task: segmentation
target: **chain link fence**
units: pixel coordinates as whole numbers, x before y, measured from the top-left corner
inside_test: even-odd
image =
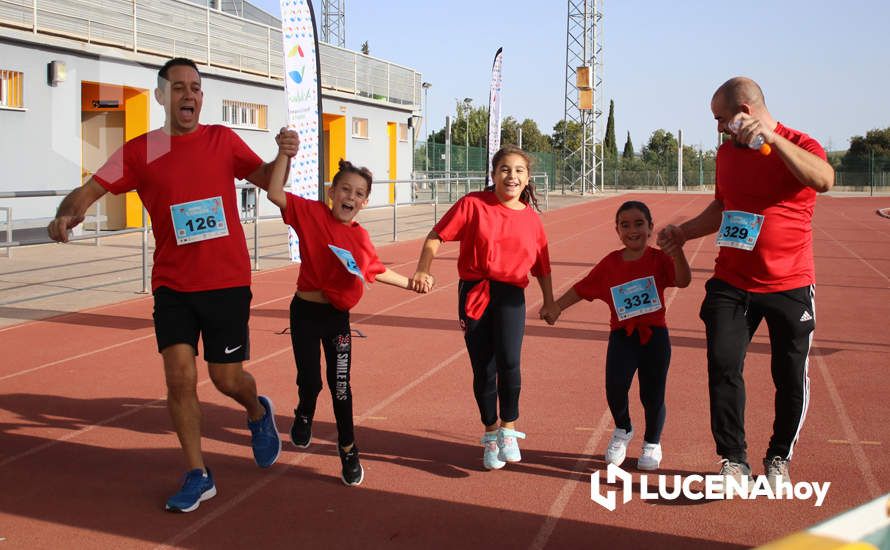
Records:
[[[596,188],[602,191],[643,190],[677,191],[680,187],[678,183],[682,181],[682,190],[692,192],[713,191],[716,175],[713,152],[684,158],[681,181],[678,177],[677,162],[675,158],[659,162],[644,162],[639,156],[631,160],[607,159],[602,168],[596,172]],[[835,160],[835,190],[840,191],[882,193],[890,193],[890,157],[868,157],[856,162],[839,163]],[[487,152],[485,148],[461,145],[451,145],[451,177],[484,177],[487,170]],[[419,142],[414,150],[414,169],[416,173],[438,174],[447,175],[447,144]],[[532,172],[546,174],[550,191],[562,191],[565,184],[557,154],[549,152],[528,152],[533,158]]]
[[[486,148],[451,144],[450,173],[455,176],[480,176],[484,178],[485,174],[491,170],[488,166],[488,153]],[[417,142],[414,153],[414,172],[443,173],[448,172],[447,151],[447,145],[442,143],[428,142]],[[544,152],[526,152],[533,158],[531,171],[537,174],[546,174],[551,191],[555,189],[554,185],[556,173],[555,157],[552,153]]]

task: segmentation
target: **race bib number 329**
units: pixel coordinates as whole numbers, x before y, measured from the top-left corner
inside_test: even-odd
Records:
[[[181,245],[206,240],[227,236],[228,232],[221,196],[177,204],[171,206],[171,217],[178,246]]]
[[[742,211],[724,211],[720,228],[717,235],[717,245],[723,247],[730,247],[750,251],[755,247],[764,221],[764,215],[750,213]]]

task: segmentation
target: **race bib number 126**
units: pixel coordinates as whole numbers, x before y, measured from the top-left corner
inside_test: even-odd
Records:
[[[180,245],[227,236],[228,232],[221,196],[182,203],[171,206],[171,217],[178,246]]]

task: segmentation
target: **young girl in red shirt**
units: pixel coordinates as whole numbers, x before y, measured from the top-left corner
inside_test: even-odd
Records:
[[[372,173],[366,168],[359,168],[342,159],[327,194],[331,207],[319,201],[305,199],[283,190],[289,159],[281,154],[276,160],[267,197],[280,208],[283,220],[297,232],[301,262],[295,295],[290,305],[290,330],[296,366],[299,400],[291,433],[292,443],[301,448],[309,447],[317,397],[322,388],[320,347],[324,349],[327,381],[331,394],[338,432],[338,449],[342,464],[342,481],[348,485],[360,485],[364,475],[355,443],[350,379],[351,361],[351,330],[348,311],[362,298],[365,283],[377,281],[408,289],[413,289],[410,279],[385,267],[378,257],[367,232],[353,218],[367,205],[372,183]]]
[[[434,285],[429,269],[442,241],[460,240],[458,314],[473,371],[473,389],[485,431],[481,442],[484,448],[483,464],[486,469],[500,469],[508,462],[520,462],[521,456],[517,440],[526,436],[514,428],[519,415],[520,371],[520,356],[526,318],[524,289],[529,285],[529,272],[537,278],[543,294],[542,312],[552,312],[554,307],[547,240],[540,218],[535,211],[537,204],[533,185],[529,180],[530,158],[525,152],[515,146],[506,146],[496,153],[492,161],[492,186],[484,191],[470,193],[459,200],[440,220],[426,238],[413,280],[416,290],[428,290]]]
[[[642,470],[656,470],[662,459],[660,439],[665,417],[664,397],[671,350],[665,319],[664,289],[671,286],[683,288],[690,284],[691,272],[682,247],[673,246],[660,250],[647,246],[653,230],[652,214],[644,203],[630,200],[621,205],[616,214],[616,231],[624,247],[607,255],[583,278],[557,300],[555,314],[545,318],[551,324],[555,323],[561,312],[581,300],[602,299],[611,309],[610,333],[606,361],[606,388],[607,400],[616,426],[605,454],[605,461],[619,465],[624,461],[628,445],[634,434],[628,408],[628,394],[635,372],[639,375],[640,398],[644,408],[646,428],[638,468]]]

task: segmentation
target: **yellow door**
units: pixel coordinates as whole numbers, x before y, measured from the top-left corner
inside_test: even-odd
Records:
[[[390,121],[387,125],[387,135],[389,147],[389,180],[397,180],[397,155],[398,133],[398,124]],[[389,204],[395,204],[395,184],[390,182],[389,189]]]

